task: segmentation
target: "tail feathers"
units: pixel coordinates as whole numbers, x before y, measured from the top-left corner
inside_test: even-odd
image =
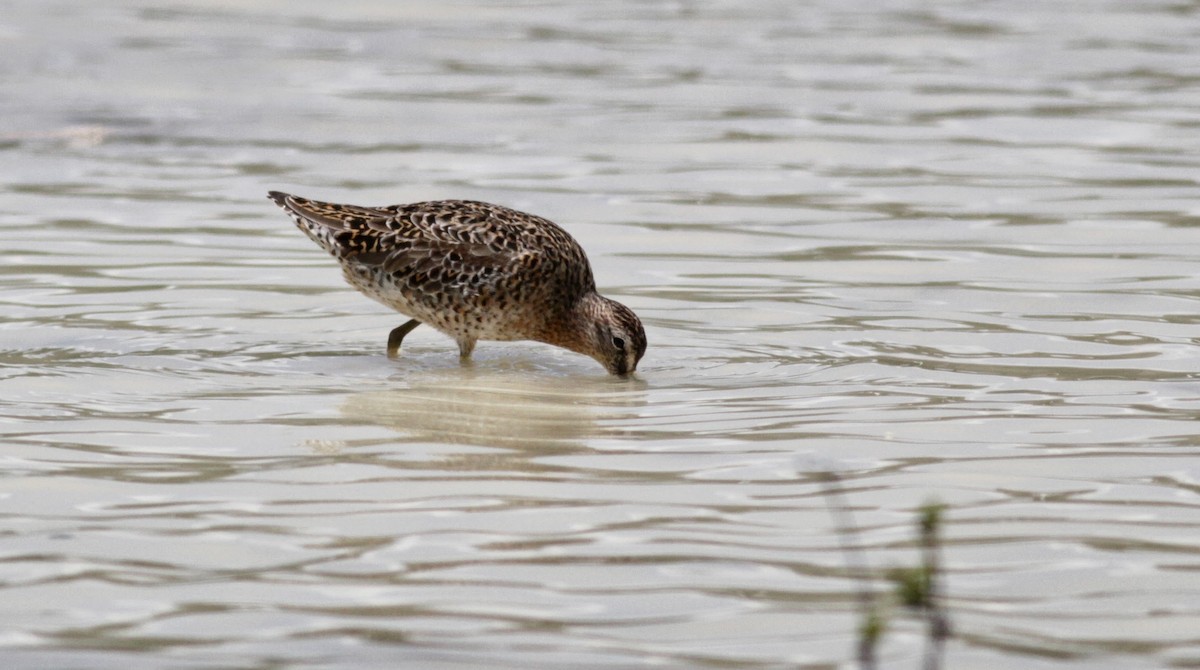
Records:
[[[277,191],[268,191],[268,198],[275,202],[280,208],[288,209],[287,200],[292,197],[289,194]]]
[[[287,213],[297,227],[317,244],[331,254],[339,259],[343,257],[343,250],[337,241],[335,235],[336,231],[344,229],[344,223],[326,216],[316,215],[314,210],[309,207],[309,200],[278,191],[270,191],[267,196]]]
[[[289,214],[295,224],[309,237],[320,246],[339,259],[360,255],[365,252],[378,251],[380,238],[391,233],[387,225],[388,213],[376,209],[317,201],[277,191],[270,191],[267,196]]]

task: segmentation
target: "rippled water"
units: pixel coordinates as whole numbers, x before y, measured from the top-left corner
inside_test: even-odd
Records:
[[[837,471],[860,532],[848,539],[877,570],[916,562],[913,511],[932,497],[947,503],[945,592],[955,631],[947,657],[952,668],[1153,668],[1200,666],[1200,330],[1200,6],[1193,3],[756,2],[580,3],[191,2],[16,0],[0,16],[0,443],[0,657],[8,668],[854,667],[855,590],[823,479]],[[388,361],[383,344],[399,318],[345,287],[334,264],[263,197],[269,188],[368,205],[447,197],[488,199],[560,221],[588,248],[601,287],[642,314],[652,343],[637,381],[610,380],[592,360],[538,345],[482,343],[473,366],[459,367],[453,342],[423,328],[410,337],[402,360]],[[882,649],[887,668],[917,667],[922,628],[900,611]]]

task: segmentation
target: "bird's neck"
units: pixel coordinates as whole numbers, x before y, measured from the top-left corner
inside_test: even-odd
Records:
[[[593,291],[587,293],[572,305],[561,309],[558,313],[547,318],[540,333],[535,339],[556,346],[587,355],[591,355],[593,332],[596,322],[603,310],[603,298]]]

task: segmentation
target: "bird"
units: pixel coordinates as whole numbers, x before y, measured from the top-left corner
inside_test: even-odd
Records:
[[[642,322],[630,308],[597,292],[591,266],[583,249],[569,233],[551,220],[498,205],[473,200],[442,200],[374,207],[325,202],[271,190],[267,196],[287,213],[300,230],[339,261],[346,281],[367,296],[410,318],[388,334],[387,356],[397,358],[404,337],[424,323],[456,340],[462,362],[467,362],[479,340],[534,340],[594,358],[613,376],[634,374],[648,344]]]

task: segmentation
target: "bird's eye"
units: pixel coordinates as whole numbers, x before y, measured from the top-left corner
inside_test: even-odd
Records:
[[[625,342],[622,338],[614,336],[612,339],[612,343],[617,349],[624,350]]]

